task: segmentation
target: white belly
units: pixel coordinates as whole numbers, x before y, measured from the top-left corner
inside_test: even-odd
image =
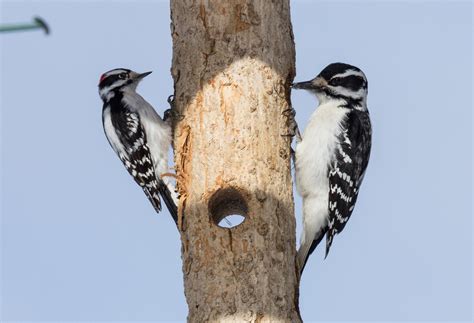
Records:
[[[327,195],[329,187],[327,172],[329,166],[333,160],[338,143],[338,137],[341,132],[341,123],[350,109],[337,107],[332,103],[327,103],[320,105],[312,115],[308,124],[303,134],[303,139],[296,147],[296,181],[298,192],[304,198],[309,196],[327,199]]]
[[[327,224],[328,218],[328,197],[329,191],[328,168],[334,158],[334,154],[338,144],[338,137],[341,132],[341,123],[350,109],[336,107],[334,103],[327,103],[320,105],[312,115],[303,135],[302,141],[296,147],[296,183],[298,192],[303,198],[303,230],[301,240],[301,257],[305,257],[313,240]]]

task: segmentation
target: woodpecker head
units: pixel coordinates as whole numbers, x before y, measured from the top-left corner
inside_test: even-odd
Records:
[[[104,101],[108,100],[113,96],[115,91],[122,91],[126,89],[130,90],[135,91],[139,83],[144,77],[148,75],[153,72],[137,73],[128,69],[118,68],[109,71],[101,75],[98,86],[99,88],[99,93],[101,97]]]
[[[333,63],[324,68],[319,75],[310,81],[295,83],[291,86],[295,89],[305,89],[310,91],[316,95],[321,105],[322,104],[330,100],[343,100],[361,106],[365,106],[368,91],[367,84],[367,80],[363,72],[357,67],[342,63]]]

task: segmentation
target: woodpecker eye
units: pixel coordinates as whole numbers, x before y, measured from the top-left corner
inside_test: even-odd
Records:
[[[126,79],[127,77],[127,73],[122,73],[118,75],[119,79]]]
[[[341,78],[338,77],[336,78],[331,79],[329,83],[334,86],[340,85],[341,82]]]

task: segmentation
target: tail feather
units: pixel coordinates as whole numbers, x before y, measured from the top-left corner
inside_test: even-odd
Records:
[[[153,191],[153,192],[149,189],[151,188],[143,187],[143,190],[157,213],[158,213],[162,210],[160,197],[158,193],[159,192]]]
[[[176,225],[178,220],[177,217],[177,198],[173,199],[173,195],[165,183],[161,182],[159,185],[158,189],[154,188],[154,189],[147,187],[143,187],[144,192],[154,208],[157,213],[161,212],[162,208],[160,194],[163,200],[169,211]]]
[[[304,244],[302,245],[298,251],[298,263],[300,275],[301,276],[309,257],[313,252],[315,249],[319,244],[323,238],[325,233],[325,229],[317,234],[314,240],[313,239],[310,245]]]
[[[338,233],[337,232],[334,228],[330,229],[329,229],[326,234],[326,245],[325,260],[327,257],[332,244],[334,236]]]
[[[162,183],[162,185],[160,185],[159,190],[160,194],[172,217],[176,224],[178,223],[178,217],[177,202],[172,193],[168,187],[165,183]]]

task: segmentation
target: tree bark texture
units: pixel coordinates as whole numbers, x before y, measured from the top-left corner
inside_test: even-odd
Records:
[[[290,107],[289,88],[294,76],[294,44],[290,18],[289,0],[171,0],[171,30],[173,42],[172,73],[175,85],[175,109],[181,116],[175,119],[174,145],[176,170],[180,195],[179,209],[185,294],[189,308],[188,322],[300,322],[298,310],[298,284],[295,269],[295,224],[290,165],[290,137],[283,135],[288,134],[288,118],[281,113]],[[221,228],[215,224],[228,214],[240,214],[247,217],[242,224],[231,229]]]

